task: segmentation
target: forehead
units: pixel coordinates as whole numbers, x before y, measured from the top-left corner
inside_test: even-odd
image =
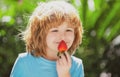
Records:
[[[62,26],[68,28],[73,28],[74,30],[75,26],[74,25],[69,23],[70,22],[62,22],[62,23],[50,25],[52,26],[49,28],[58,28]]]

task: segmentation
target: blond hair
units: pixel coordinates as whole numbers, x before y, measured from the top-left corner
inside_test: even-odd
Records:
[[[29,21],[28,25],[26,29],[23,33],[23,40],[25,41],[26,45],[26,50],[31,53],[35,56],[41,56],[46,55],[46,45],[47,47],[46,42],[46,36],[50,28],[55,27],[60,25],[64,22],[68,22],[66,23],[70,25],[70,26],[74,28],[75,32],[75,37],[74,41],[72,45],[68,51],[71,55],[73,54],[76,49],[82,41],[82,35],[83,31],[82,26],[80,21],[79,16],[75,8],[70,4],[66,2],[62,1],[54,1],[46,3],[41,3],[34,11],[29,20]]]

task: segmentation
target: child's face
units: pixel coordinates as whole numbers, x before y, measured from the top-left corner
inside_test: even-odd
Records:
[[[64,23],[57,27],[51,28],[48,32],[47,36],[46,36],[47,50],[47,51],[51,52],[49,51],[53,52],[57,52],[59,50],[57,48],[61,40],[64,40],[66,42],[68,49],[70,48],[74,40],[75,35],[74,34],[74,29],[68,25],[68,24],[64,22]]]

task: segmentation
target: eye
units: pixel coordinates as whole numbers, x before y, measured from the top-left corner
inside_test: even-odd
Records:
[[[58,29],[54,28],[50,29],[50,32],[58,32]]]
[[[68,29],[65,31],[69,32],[73,32],[73,29]]]
[[[58,32],[58,30],[53,30],[50,32]]]
[[[66,30],[67,32],[71,32],[73,30]]]

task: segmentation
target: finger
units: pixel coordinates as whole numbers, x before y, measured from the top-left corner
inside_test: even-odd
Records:
[[[67,61],[67,57],[64,51],[63,55],[64,55],[66,59]]]
[[[60,55],[62,57],[58,59],[59,64],[62,65],[64,64],[63,57],[64,56]]]
[[[64,65],[67,64],[67,60],[64,54],[62,54],[61,57],[61,59]]]
[[[65,54],[67,58],[68,63],[71,63],[71,59],[69,54],[67,53],[69,52],[65,52]]]
[[[56,62],[56,67],[58,68],[60,65],[60,63],[58,59]]]

